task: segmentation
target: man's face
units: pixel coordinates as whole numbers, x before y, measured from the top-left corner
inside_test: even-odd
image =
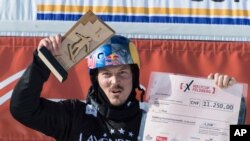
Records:
[[[115,106],[123,105],[129,96],[132,90],[132,73],[129,65],[119,65],[117,66],[111,66],[103,68],[100,68],[98,71],[98,81],[100,86],[108,98],[111,104]]]

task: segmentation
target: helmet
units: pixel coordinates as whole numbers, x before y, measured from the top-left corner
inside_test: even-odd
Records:
[[[115,35],[105,43],[99,47],[88,56],[88,68],[91,69],[101,68],[103,67],[116,65],[129,64],[137,64],[139,68],[140,67],[140,63],[138,53],[135,45],[127,38],[123,36],[117,35]]]
[[[141,98],[142,102],[143,100],[144,91],[140,86],[139,79],[140,71],[139,73],[140,64],[139,57],[136,46],[131,42],[131,40],[123,36],[118,35],[114,35],[105,43],[92,52],[87,58],[88,60],[88,65],[90,77],[94,91],[98,91],[99,87],[98,80],[97,82],[96,76],[98,72],[98,68],[117,65],[124,65],[129,64],[131,69],[133,80],[133,91],[135,92],[136,87],[137,88],[142,91]],[[135,97],[135,95],[131,95],[131,99]]]

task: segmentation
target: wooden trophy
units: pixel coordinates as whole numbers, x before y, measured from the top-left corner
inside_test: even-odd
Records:
[[[106,24],[92,12],[90,11],[89,11],[79,19],[73,26],[70,30],[66,32],[62,39],[62,47],[60,48],[59,55],[55,56],[53,56],[49,50],[46,49],[48,48],[43,47],[38,50],[38,55],[40,58],[47,66],[60,82],[62,82],[67,79],[68,71],[71,68],[88,55],[107,40],[112,37],[115,33],[115,31]]]

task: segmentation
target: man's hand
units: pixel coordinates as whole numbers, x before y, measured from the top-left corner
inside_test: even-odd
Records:
[[[43,38],[39,43],[37,50],[38,50],[42,47],[46,47],[52,54],[54,56],[58,55],[60,54],[59,49],[61,46],[61,44],[62,36],[59,34],[55,36],[46,37],[48,38]]]
[[[221,88],[225,88],[232,85],[236,83],[236,79],[235,78],[224,74],[217,73],[213,74],[215,73],[211,73],[208,77],[208,79],[214,80],[215,84]]]

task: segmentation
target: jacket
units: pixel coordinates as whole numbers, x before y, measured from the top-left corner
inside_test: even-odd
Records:
[[[93,104],[89,103],[88,104],[76,99],[65,100],[57,102],[49,100],[45,98],[40,97],[43,85],[47,80],[50,74],[50,72],[46,66],[41,62],[37,56],[37,53],[35,53],[33,61],[27,69],[17,84],[13,92],[11,99],[10,110],[14,118],[23,124],[31,128],[41,132],[45,134],[54,138],[59,141],[136,141],[139,133],[140,125],[142,116],[142,112],[139,107],[139,102],[136,102],[135,106],[132,107],[136,109],[133,115],[124,118],[114,119],[105,117],[101,115]]]

